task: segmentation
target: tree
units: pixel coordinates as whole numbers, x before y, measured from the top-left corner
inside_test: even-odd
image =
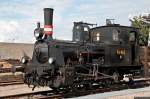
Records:
[[[140,16],[142,15],[138,16],[137,18],[137,16],[131,19],[130,18],[131,24],[132,26],[138,28],[139,28],[140,32],[138,40],[139,40],[139,44],[142,46],[147,46],[148,42],[149,33],[150,27],[150,22],[149,18],[150,20],[150,15],[148,16]]]

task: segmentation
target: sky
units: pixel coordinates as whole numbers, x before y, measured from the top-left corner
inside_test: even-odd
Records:
[[[72,32],[73,22],[83,21],[84,22],[92,23],[100,25],[105,25],[105,20],[108,19],[115,19],[115,23],[123,25],[130,25],[129,17],[132,16],[137,16],[144,13],[150,13],[150,0],[0,0],[0,42],[8,42],[27,43],[31,43],[35,42],[35,38],[34,37],[33,32],[36,27],[36,22],[41,22],[42,28],[43,26],[44,21],[43,14],[43,8],[53,8],[54,10],[54,19],[53,17],[54,33],[53,38],[67,40],[71,40],[72,38]]]

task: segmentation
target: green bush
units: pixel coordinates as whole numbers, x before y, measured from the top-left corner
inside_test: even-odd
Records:
[[[143,22],[143,17],[139,16],[140,17],[135,17],[131,20],[130,20],[131,22],[131,26],[138,28],[139,28],[140,31],[139,38],[138,38],[140,46],[147,46],[148,42],[148,38],[149,34],[150,24],[149,24],[145,22]]]

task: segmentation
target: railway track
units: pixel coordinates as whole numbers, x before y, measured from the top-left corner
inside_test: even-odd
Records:
[[[50,90],[46,90],[48,91],[43,91],[33,92],[25,93],[12,95],[6,96],[1,96],[0,99],[14,99],[27,98],[31,97],[34,98],[33,96],[35,96],[39,94],[42,94],[47,93],[52,91]]]
[[[10,85],[23,84],[23,74],[20,72],[15,73],[17,74],[13,74],[9,72],[10,73],[0,73],[0,86],[6,86]]]
[[[143,87],[150,86],[150,79],[145,80],[141,79],[143,80],[137,80],[133,85],[129,85],[125,83],[123,83],[115,84],[109,87],[101,87],[94,89],[96,88],[86,90],[82,89],[81,89],[77,91],[72,91],[72,90],[68,92],[61,92],[57,93],[52,90],[40,91],[36,92],[32,92],[28,93],[18,94],[6,96],[0,97],[0,99],[2,98],[3,99],[18,99],[22,97],[22,98],[25,97],[23,98],[27,97],[31,97],[33,99],[56,99],[69,98],[82,96],[91,94],[102,93],[106,92],[117,91],[127,89],[139,88]]]
[[[10,82],[2,82],[1,81],[0,86],[4,86],[13,85],[23,84],[25,82],[21,81],[12,81]]]

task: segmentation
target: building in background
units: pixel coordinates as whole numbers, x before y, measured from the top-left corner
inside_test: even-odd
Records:
[[[0,59],[19,59],[20,61],[21,57],[25,54],[24,53],[31,58],[33,50],[33,44],[18,43],[8,43],[0,42]]]

